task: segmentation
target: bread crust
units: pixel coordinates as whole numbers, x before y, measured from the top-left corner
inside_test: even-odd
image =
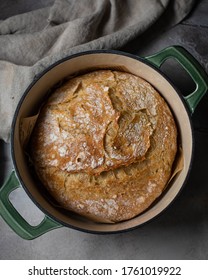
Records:
[[[41,110],[30,141],[30,154],[37,173],[43,184],[62,207],[70,210],[100,222],[117,222],[129,219],[139,214],[148,208],[163,191],[171,175],[172,166],[177,150],[177,131],[174,119],[168,105],[156,90],[147,82],[140,78],[129,73],[109,70],[98,70],[71,79],[55,90]]]

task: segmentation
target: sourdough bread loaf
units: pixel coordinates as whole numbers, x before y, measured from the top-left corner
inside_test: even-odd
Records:
[[[100,222],[117,222],[129,219],[139,214],[148,208],[162,193],[171,175],[172,167],[177,150],[177,131],[174,119],[167,104],[157,91],[147,82],[141,78],[125,72],[106,70],[99,70],[75,77],[69,80],[53,92],[41,110],[31,137],[30,146],[31,157],[37,174],[44,185],[61,206],[84,216]]]

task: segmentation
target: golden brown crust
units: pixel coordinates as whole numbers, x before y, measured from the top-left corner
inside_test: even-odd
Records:
[[[151,85],[142,79],[131,74],[122,72],[107,70],[99,70],[71,79],[53,93],[41,111],[31,139],[31,153],[35,168],[42,182],[62,206],[85,216],[104,222],[116,222],[132,218],[146,209],[162,192],[171,174],[171,169],[177,149],[177,132],[173,117],[166,103]]]

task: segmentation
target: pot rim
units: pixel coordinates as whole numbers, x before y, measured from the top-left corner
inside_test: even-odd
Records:
[[[45,69],[35,76],[33,80],[28,86],[25,90],[18,103],[13,117],[11,128],[11,154],[14,167],[16,173],[21,185],[26,192],[29,197],[40,210],[46,215],[57,222],[66,227],[70,228],[84,232],[94,234],[111,234],[122,233],[130,231],[145,225],[157,218],[169,207],[170,207],[175,200],[181,192],[186,184],[189,177],[193,162],[193,158],[195,146],[195,143],[193,130],[193,126],[191,118],[191,113],[186,102],[185,101],[184,97],[180,91],[167,75],[161,71],[161,70],[146,59],[137,55],[117,50],[109,50],[105,49],[103,50],[91,50],[79,52],[65,57],[57,61],[45,68]],[[92,54],[112,54],[124,56],[134,59],[141,62],[152,68],[156,71],[171,85],[179,97],[186,111],[188,118],[190,126],[191,133],[192,149],[190,161],[186,176],[178,192],[174,198],[157,214],[141,224],[136,225],[125,229],[119,229],[111,231],[91,230],[84,228],[78,227],[67,223],[61,220],[52,214],[37,201],[33,196],[25,184],[19,171],[18,165],[16,162],[14,145],[15,141],[14,135],[17,118],[21,107],[27,95],[35,84],[47,73],[52,69],[62,63],[71,59],[85,55],[89,55]],[[171,109],[171,103],[170,106]]]

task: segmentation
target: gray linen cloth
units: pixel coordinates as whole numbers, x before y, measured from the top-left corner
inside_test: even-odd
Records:
[[[0,21],[0,138],[9,143],[12,119],[18,102],[25,90],[35,77],[48,66],[60,59],[71,54],[91,49],[117,49],[121,48],[134,39],[151,30],[158,21],[163,22],[166,29],[180,22],[190,11],[194,4],[194,0],[88,0],[55,0],[52,6],[13,16],[4,20]]]

